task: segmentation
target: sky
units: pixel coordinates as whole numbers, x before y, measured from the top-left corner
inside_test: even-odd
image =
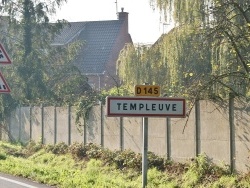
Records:
[[[116,12],[117,8],[119,13],[122,7],[124,8],[124,12],[129,12],[129,32],[131,36],[134,43],[155,43],[164,31],[165,33],[168,29],[165,24],[161,21],[161,17],[159,11],[153,10],[150,6],[150,0],[117,0],[117,5],[115,0],[68,0],[68,2],[61,7],[61,8],[57,10],[56,19],[65,19],[70,22],[83,21],[91,21],[112,20],[116,20],[117,18]]]

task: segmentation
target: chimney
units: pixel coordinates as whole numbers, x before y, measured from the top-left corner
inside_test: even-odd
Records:
[[[118,20],[123,20],[126,28],[126,32],[128,33],[128,13],[126,12],[124,12],[124,8],[121,8],[121,12],[118,12]]]

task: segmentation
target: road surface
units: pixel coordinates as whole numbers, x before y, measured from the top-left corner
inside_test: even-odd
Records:
[[[31,180],[19,177],[16,177],[11,175],[0,173],[0,188],[52,188],[52,187],[42,184],[41,184],[34,182]]]

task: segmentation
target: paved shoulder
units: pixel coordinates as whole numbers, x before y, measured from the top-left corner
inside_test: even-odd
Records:
[[[8,174],[0,173],[0,188],[52,188],[52,187],[42,184],[40,184],[31,180],[19,177],[13,176]]]

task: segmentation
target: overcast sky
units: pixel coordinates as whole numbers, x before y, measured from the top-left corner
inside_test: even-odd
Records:
[[[72,22],[77,21],[90,21],[109,20],[113,20],[117,19],[116,10],[121,11],[122,6],[125,12],[129,12],[129,33],[130,33],[134,43],[154,43],[160,36],[163,32],[163,23],[161,20],[159,12],[155,10],[155,11],[150,7],[149,2],[151,0],[117,0],[117,5],[115,0],[68,0],[68,3],[64,5],[61,9],[57,11],[57,15],[56,18],[61,19],[65,19]],[[165,25],[164,31],[168,30]]]

